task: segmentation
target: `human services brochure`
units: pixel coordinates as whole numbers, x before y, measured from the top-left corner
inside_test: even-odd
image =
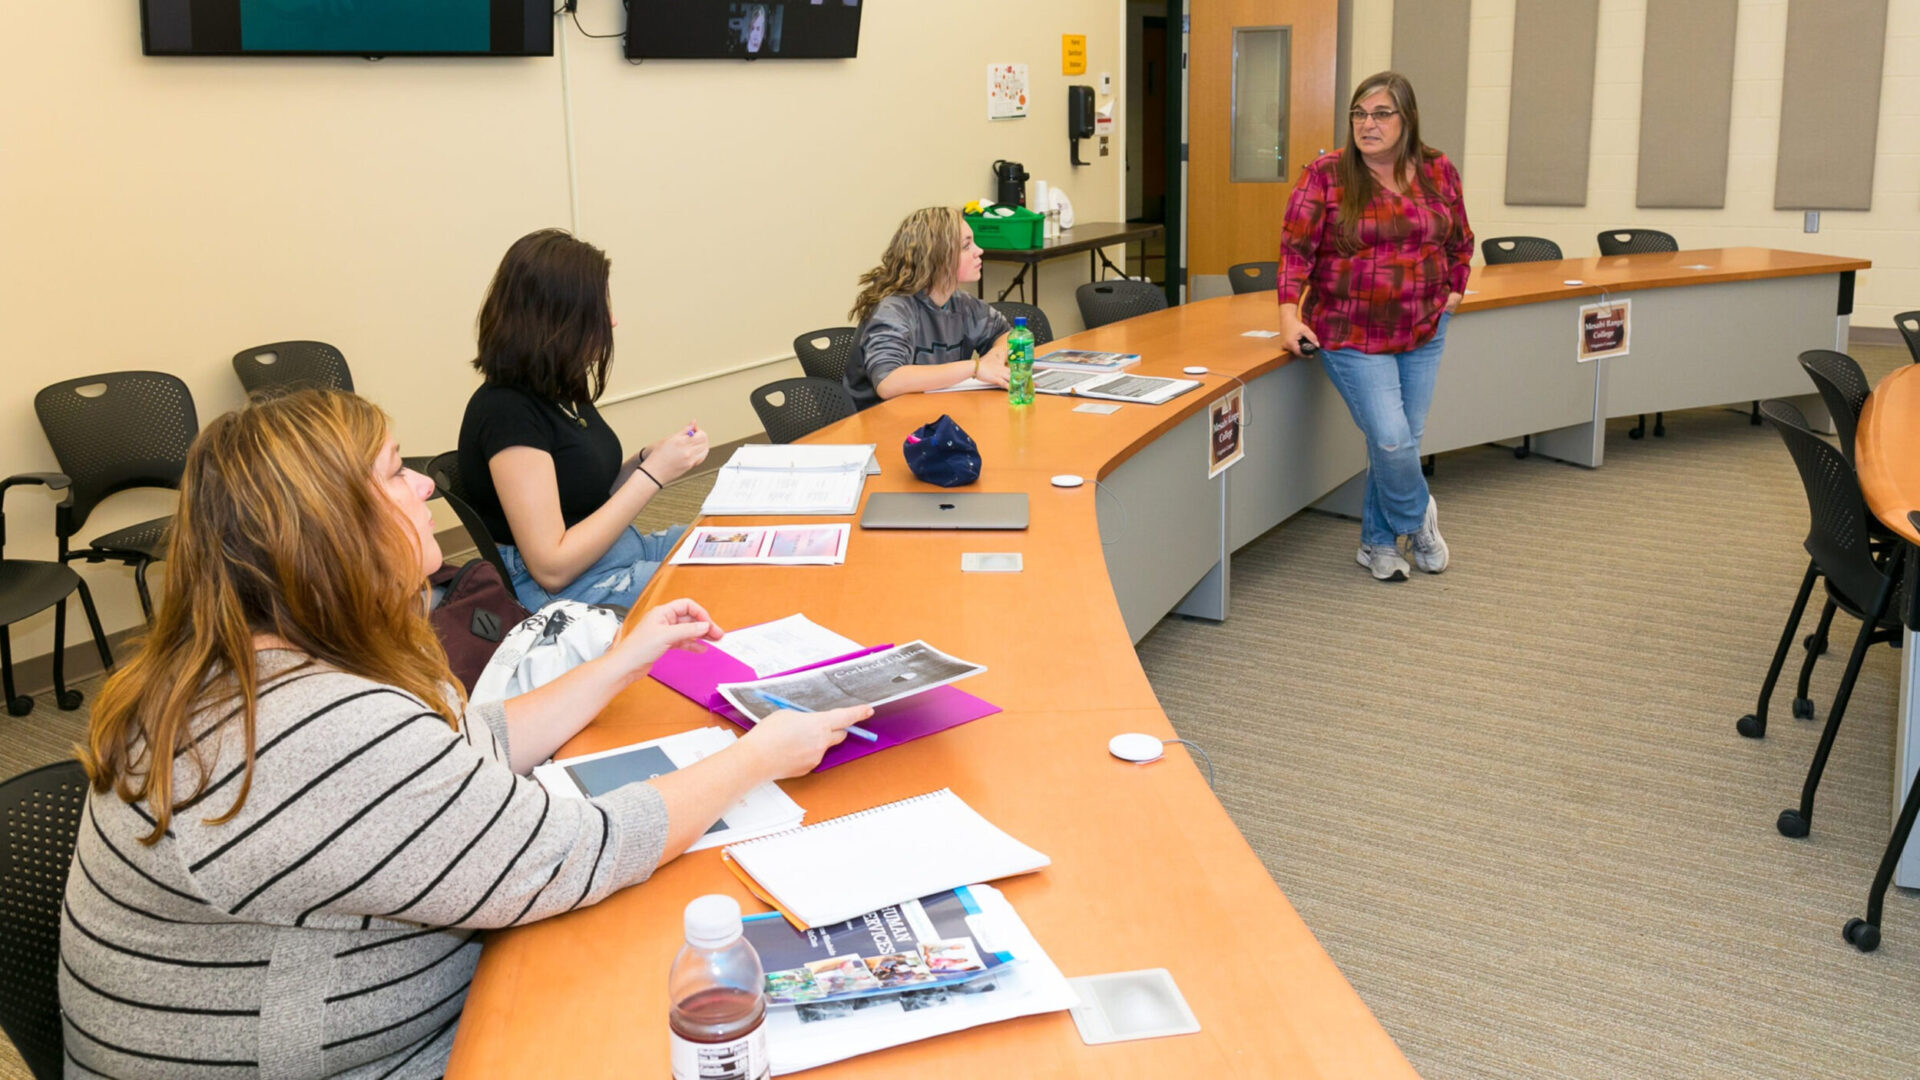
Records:
[[[765,971],[767,1000],[772,1006],[831,1002],[966,984],[1014,961],[1013,953],[995,950],[974,926],[982,908],[967,886],[887,907],[834,924],[798,931],[776,911],[747,917],[743,922],[745,936],[754,947]]]

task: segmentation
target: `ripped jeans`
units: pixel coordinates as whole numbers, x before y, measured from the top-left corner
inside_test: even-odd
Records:
[[[1368,354],[1350,349],[1323,350],[1319,356],[1325,371],[1346,402],[1354,421],[1367,439],[1369,467],[1363,501],[1361,540],[1364,544],[1392,545],[1398,537],[1416,532],[1422,527],[1430,492],[1420,465],[1419,444],[1432,400],[1450,315],[1442,315],[1432,340],[1414,349],[1396,354]]]
[[[554,599],[569,599],[588,604],[604,604],[630,608],[662,562],[666,559],[687,529],[687,525],[676,525],[658,532],[644,534],[630,525],[595,564],[559,592],[549,593],[536,582],[514,546],[502,544],[497,548],[511,576],[511,585],[520,603],[530,611],[536,611]]]

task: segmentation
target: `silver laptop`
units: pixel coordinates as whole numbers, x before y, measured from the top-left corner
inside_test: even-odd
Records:
[[[1027,528],[1029,517],[1028,498],[1025,493],[881,493],[869,495],[860,523],[863,529],[888,529],[1017,530]]]

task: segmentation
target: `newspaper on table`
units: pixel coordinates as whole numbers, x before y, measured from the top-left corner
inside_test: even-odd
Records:
[[[779,1005],[768,1008],[765,1026],[773,1074],[785,1075],[889,1047],[1017,1017],[1071,1009],[1080,1002],[1077,995],[1001,893],[987,884],[965,887],[980,910],[968,918],[969,929],[981,948],[1018,958],[984,976],[962,983],[845,1000]]]
[[[716,690],[736,709],[757,722],[784,708],[796,707],[804,711],[817,712],[866,704],[875,706],[921,693],[986,671],[986,667],[947,655],[919,639],[893,648],[838,663],[778,677],[717,685]]]

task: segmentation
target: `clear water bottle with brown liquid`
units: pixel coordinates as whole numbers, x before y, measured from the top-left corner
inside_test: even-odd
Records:
[[[771,1075],[764,1024],[766,1010],[763,968],[755,950],[743,935],[740,905],[731,897],[717,894],[700,897],[687,906],[684,917],[686,943],[676,957],[669,975],[671,1068],[674,1080],[764,1080]]]

